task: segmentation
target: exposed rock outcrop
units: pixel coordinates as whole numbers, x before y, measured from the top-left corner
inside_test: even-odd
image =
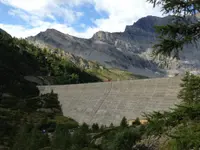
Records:
[[[171,58],[169,58],[169,62],[174,62],[177,64],[172,63],[167,66],[163,65],[161,60],[154,60],[148,53],[152,46],[157,40],[157,35],[154,28],[155,25],[165,25],[173,22],[173,18],[170,16],[162,18],[153,16],[148,16],[140,19],[132,25],[126,27],[124,32],[112,33],[100,31],[94,34],[92,38],[86,39],[79,38],[62,33],[53,29],[49,29],[44,32],[42,32],[35,36],[27,38],[30,42],[50,46],[48,47],[58,48],[70,53],[88,60],[96,61],[105,66],[125,70],[141,75],[151,77],[157,77],[170,76],[178,73],[182,74],[189,70],[194,72],[199,73],[200,65],[200,53],[196,47],[190,45],[186,47],[180,54],[180,60],[175,60],[171,61]]]

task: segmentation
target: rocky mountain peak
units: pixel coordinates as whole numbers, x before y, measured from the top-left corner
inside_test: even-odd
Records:
[[[146,16],[148,17],[144,17],[140,19],[136,22],[133,24],[133,27],[142,29],[143,30],[149,32],[153,32],[155,31],[154,28],[155,25],[158,24],[158,23],[160,19],[160,17],[152,16]]]
[[[128,26],[126,26],[125,32],[135,32],[133,31],[144,32],[155,33],[155,26],[165,25],[171,23],[173,18],[172,16],[163,17],[163,18],[155,16],[149,16],[151,15],[144,17],[140,19],[132,25]]]
[[[33,42],[39,42],[52,47],[53,48],[58,48],[71,53],[76,56],[79,56],[87,60],[97,61],[99,63],[108,67],[117,68],[135,73],[141,75],[151,77],[159,77],[168,75],[168,70],[178,70],[180,73],[186,70],[200,70],[200,56],[200,52],[194,51],[194,47],[188,48],[183,51],[181,55],[181,60],[176,63],[179,65],[161,68],[160,67],[160,63],[162,60],[155,61],[150,58],[150,54],[145,52],[150,49],[157,40],[157,35],[155,32],[154,26],[166,25],[172,23],[174,17],[170,16],[164,17],[163,18],[154,16],[147,16],[140,19],[132,25],[126,27],[125,32],[119,33],[112,33],[101,31],[95,33],[91,39],[83,39],[62,33],[54,29],[48,29],[44,32],[39,33],[39,34],[32,38],[28,38]],[[193,50],[193,53],[186,50],[188,49]]]
[[[100,31],[96,32],[93,36],[92,39],[97,40],[102,40],[100,41],[108,40],[110,38],[111,34],[109,32]]]
[[[36,36],[45,35],[55,35],[64,36],[65,34],[55,29],[50,28],[46,30],[47,31],[41,32]]]

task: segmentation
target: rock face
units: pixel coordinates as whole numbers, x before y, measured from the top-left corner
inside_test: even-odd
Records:
[[[160,64],[162,64],[162,60],[154,60],[150,57],[150,53],[152,45],[156,42],[156,34],[154,28],[155,25],[164,25],[172,22],[172,17],[170,16],[162,18],[153,16],[148,16],[138,20],[137,22],[130,26],[127,26],[124,32],[118,33],[112,33],[100,31],[94,34],[92,38],[88,39],[83,39],[68,35],[60,32],[53,29],[48,29],[44,32],[40,33],[34,37],[27,38],[30,42],[49,46],[49,47],[62,49],[65,51],[84,58],[88,60],[96,61],[108,67],[117,68],[128,71],[141,75],[151,77],[160,77],[172,75],[179,73],[183,73],[187,70],[193,71],[198,73],[200,66],[199,59],[200,61],[200,53],[197,49],[192,46],[187,46],[180,55],[181,60],[172,60],[169,58],[170,65],[161,69]]]

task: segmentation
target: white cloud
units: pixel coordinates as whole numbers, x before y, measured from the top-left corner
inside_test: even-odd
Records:
[[[48,4],[49,0],[30,0],[32,1],[28,0],[0,0],[0,2],[5,3],[3,4],[8,4],[14,7],[20,8],[24,10],[29,11],[38,10],[44,7]]]
[[[62,32],[68,32],[72,34],[74,34],[74,32],[75,32],[73,28],[65,26],[66,25],[58,24],[53,24],[45,23],[41,26],[30,29],[20,25],[14,25],[4,24],[0,24],[0,28],[1,28],[6,31],[13,36],[17,37],[21,37],[24,38],[29,36],[32,35],[34,36],[35,35],[42,31],[44,31],[48,28],[53,28]]]
[[[1,24],[0,27],[4,28],[13,35],[19,37],[24,37],[36,34],[49,28],[54,28],[64,33],[67,33],[75,36],[87,38],[91,37],[94,33],[100,30],[111,32],[120,32],[124,31],[126,25],[131,25],[140,18],[148,15],[152,15],[161,16],[160,9],[158,8],[153,9],[152,5],[146,2],[146,0],[0,0],[2,3],[13,6],[16,9],[12,9],[9,13],[12,15],[16,15],[19,16],[26,21],[28,25],[32,26],[31,29],[25,26],[21,26],[5,25]],[[92,4],[98,12],[104,11],[108,14],[108,18],[97,19],[93,21],[97,27],[89,27],[83,32],[77,32],[70,24],[78,20],[82,15],[88,15],[83,12],[78,12],[74,11],[74,7],[86,4],[87,5],[88,3]],[[59,23],[55,17],[60,17],[64,19],[64,24]],[[51,22],[43,21],[47,17],[52,20]],[[83,26],[82,23],[80,22],[80,26]]]
[[[109,17],[105,19],[99,19],[95,21],[96,25],[100,28],[98,29],[111,32],[122,31],[124,30],[126,25],[128,25],[132,24],[142,17],[144,17],[148,15],[152,15],[161,16],[160,9],[158,8],[153,9],[153,6],[150,4],[146,2],[146,0],[101,0],[94,0],[95,7],[97,11],[104,11],[108,13]]]
[[[60,17],[62,17],[66,24],[67,23],[71,23],[73,22],[83,15],[83,12],[79,12],[73,11],[72,6],[72,0],[69,0],[69,2],[65,0],[64,1],[58,0],[0,0],[0,2],[4,3],[5,4],[10,5],[17,9],[12,9],[12,13],[18,14],[23,12],[24,11],[28,13],[30,17],[36,17],[42,20],[43,19],[47,17],[55,20],[56,19],[55,16]],[[78,4],[78,2],[79,0],[75,0],[74,5],[83,4],[79,2]],[[83,0],[81,1],[86,1],[87,0]]]

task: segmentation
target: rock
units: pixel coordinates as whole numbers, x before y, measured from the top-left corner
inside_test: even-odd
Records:
[[[103,138],[101,137],[97,139],[96,139],[94,143],[95,143],[96,146],[98,146],[102,144],[102,142]]]
[[[141,140],[139,143],[135,144],[132,148],[132,150],[159,150],[159,139],[155,137],[149,137],[149,138]]]
[[[94,34],[92,38],[86,39],[79,38],[65,34],[53,29],[48,29],[44,32],[42,32],[35,36],[27,38],[27,40],[33,43],[40,43],[49,47],[54,48],[58,48],[63,50],[69,54],[71,53],[75,56],[74,58],[70,57],[74,60],[75,64],[78,60],[75,58],[77,56],[81,57],[87,60],[97,61],[99,63],[108,67],[116,68],[127,71],[132,72],[135,74],[141,75],[149,77],[164,77],[169,75],[170,70],[178,70],[178,74],[183,74],[187,71],[194,71],[194,70],[200,74],[200,53],[198,49],[194,46],[190,45],[184,48],[183,52],[180,52],[180,60],[172,60],[171,58],[167,59],[169,66],[164,65],[163,59],[155,60],[150,57],[151,53],[147,53],[150,48],[151,50],[153,43],[157,43],[157,35],[154,28],[155,25],[165,25],[169,23],[173,23],[173,16],[162,17],[148,16],[140,19],[132,25],[126,26],[125,31],[117,33],[112,33],[100,31]],[[86,64],[82,63],[83,67],[91,67]]]

